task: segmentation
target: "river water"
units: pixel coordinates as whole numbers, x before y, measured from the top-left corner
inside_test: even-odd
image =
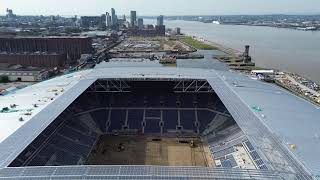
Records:
[[[170,28],[180,27],[183,33],[202,37],[210,41],[216,42],[229,47],[243,51],[245,45],[251,45],[250,53],[253,58],[253,60],[259,67],[272,68],[297,73],[314,81],[320,83],[320,31],[315,32],[307,31],[301,31],[289,29],[284,29],[268,27],[245,26],[235,25],[225,25],[209,24],[191,21],[165,21],[165,25]],[[149,20],[146,21],[152,23],[155,21]]]

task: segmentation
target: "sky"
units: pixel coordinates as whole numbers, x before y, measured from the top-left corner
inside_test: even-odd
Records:
[[[138,15],[157,15],[161,14],[166,15],[227,15],[250,14],[320,14],[320,0],[0,0],[0,14],[5,14],[5,9],[8,8],[13,9],[14,13],[20,15],[95,15],[103,13],[110,10],[112,7],[116,9],[118,15],[129,14],[130,10],[134,10],[138,11]]]

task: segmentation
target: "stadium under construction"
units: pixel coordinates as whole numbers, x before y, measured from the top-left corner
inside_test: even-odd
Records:
[[[319,122],[316,117],[320,117],[319,108],[275,86],[254,80],[245,76],[226,71],[220,71],[211,69],[156,67],[138,67],[138,62],[136,66],[111,66],[81,71],[58,77],[8,94],[0,98],[0,179],[207,179],[316,179],[320,171],[320,162],[318,156],[320,151]]]

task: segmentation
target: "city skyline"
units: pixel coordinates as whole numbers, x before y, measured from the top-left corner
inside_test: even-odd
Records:
[[[95,3],[88,4],[86,3],[79,3],[75,0],[64,1],[60,0],[45,0],[41,1],[37,0],[29,0],[27,6],[19,0],[3,0],[0,9],[1,14],[5,14],[6,7],[7,8],[13,9],[15,14],[22,15],[93,15],[103,13],[113,8],[117,9],[117,14],[124,14],[129,15],[130,11],[133,10],[137,11],[139,16],[150,16],[162,14],[167,15],[232,15],[249,14],[247,15],[260,14],[320,14],[320,2],[316,0],[310,0],[307,2],[300,0],[282,0],[278,1],[272,0],[265,2],[250,0],[226,0],[222,2],[218,0],[202,0],[195,2],[190,2],[186,3],[182,0],[175,0],[174,2],[167,0],[158,1],[154,0],[138,0],[134,1],[122,0],[111,0],[107,2],[100,0],[95,0]]]

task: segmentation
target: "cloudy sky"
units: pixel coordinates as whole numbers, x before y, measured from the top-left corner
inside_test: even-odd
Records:
[[[270,14],[274,13],[293,14],[320,14],[320,0],[0,0],[0,14],[5,14],[5,9],[9,8],[13,9],[15,14],[26,15],[36,14],[51,15],[91,15],[100,14],[106,11],[110,11],[110,8],[113,7],[117,10],[117,14],[129,14],[129,10],[137,10],[139,15],[156,15],[160,14],[169,15],[215,15],[238,14]]]

